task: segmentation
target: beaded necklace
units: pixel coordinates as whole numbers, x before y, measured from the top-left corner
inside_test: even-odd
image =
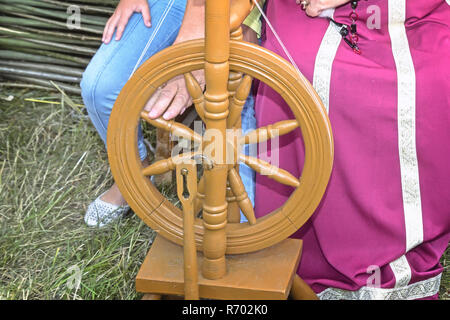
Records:
[[[330,19],[334,24],[340,28],[339,31],[343,39],[355,53],[360,55],[362,53],[358,45],[359,37],[357,31],[357,27],[356,23],[359,17],[356,11],[358,4],[359,0],[354,0],[350,2],[352,10],[349,15],[349,17],[351,20],[351,24],[349,25],[339,23],[335,21],[331,18]]]

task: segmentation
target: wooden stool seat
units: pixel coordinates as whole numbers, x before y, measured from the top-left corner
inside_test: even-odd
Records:
[[[287,239],[271,247],[258,251],[246,254],[234,255],[227,255],[227,273],[223,278],[216,280],[210,280],[203,278],[200,272],[198,276],[200,298],[231,300],[247,299],[252,300],[260,299],[267,300],[282,300],[288,297],[301,256],[302,246],[302,241],[297,239]],[[136,278],[136,288],[137,292],[167,295],[184,295],[183,248],[161,237],[157,236],[142,265]],[[198,255],[198,265],[200,270],[203,256],[199,250]]]

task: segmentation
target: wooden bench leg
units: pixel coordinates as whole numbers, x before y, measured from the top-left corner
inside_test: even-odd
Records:
[[[148,293],[144,294],[144,295],[141,300],[160,300],[162,299],[162,295]]]
[[[309,285],[296,274],[293,281],[292,287],[290,293],[292,299],[297,300],[319,300],[317,296],[313,290],[309,287]]]

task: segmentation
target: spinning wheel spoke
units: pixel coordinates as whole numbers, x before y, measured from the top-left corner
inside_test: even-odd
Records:
[[[260,143],[271,139],[275,137],[284,135],[290,132],[299,127],[298,121],[294,120],[285,120],[263,127],[257,129],[252,131],[241,137],[239,143],[242,144],[247,144]]]
[[[145,111],[141,112],[141,117],[147,122],[153,126],[170,132],[172,135],[183,138],[188,140],[192,140],[197,143],[202,144],[202,137],[191,129],[173,120],[168,121],[163,119],[164,118],[151,119]]]
[[[227,120],[227,128],[231,128],[234,127],[241,115],[242,110],[246,100],[251,88],[252,77],[248,75],[245,75],[236,90],[236,92],[230,104],[229,109],[229,114]]]
[[[192,158],[200,152],[189,152],[185,153],[165,159],[157,161],[150,165],[142,169],[141,173],[145,176],[150,176],[162,174],[176,169],[176,165],[182,162],[184,162]]]
[[[191,97],[198,115],[199,115],[202,120],[205,121],[204,115],[205,113],[204,106],[205,102],[202,88],[201,87],[197,80],[192,74],[192,73],[189,72],[184,74],[185,82],[186,82],[186,86]]]
[[[167,159],[157,161],[150,165],[146,167],[142,170],[142,174],[145,176],[151,176],[161,174],[174,170],[176,166],[171,158]]]
[[[244,163],[257,172],[263,175],[267,175],[270,178],[280,183],[294,187],[298,187],[300,185],[300,181],[290,173],[285,170],[272,165],[265,161],[252,157],[241,154],[240,157],[240,161],[244,162]]]
[[[250,200],[240,177],[237,171],[233,168],[228,171],[228,179],[231,189],[242,212],[245,216],[251,225],[256,224],[256,219],[252,204]]]

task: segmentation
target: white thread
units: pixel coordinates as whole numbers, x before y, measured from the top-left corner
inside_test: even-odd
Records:
[[[265,21],[274,35],[281,47],[291,63],[294,67],[300,76],[301,77],[303,77],[303,75],[300,71],[296,63],[295,62],[287,49],[281,39],[278,35],[271,23],[256,0],[253,0],[253,1],[260,12]]]
[[[174,3],[174,0],[170,0],[163,13],[162,17],[159,21],[154,31],[149,39],[140,56],[129,78],[130,79],[132,75],[133,75],[137,68],[140,64],[142,60],[150,45],[153,41],[161,26],[167,16],[167,15]]]

